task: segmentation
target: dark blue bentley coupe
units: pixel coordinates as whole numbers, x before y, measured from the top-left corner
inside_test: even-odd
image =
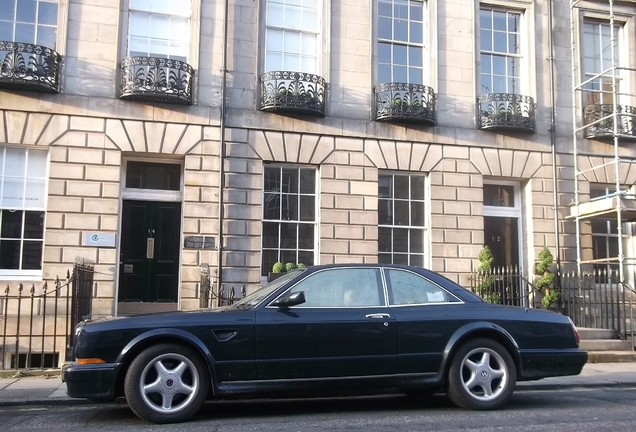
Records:
[[[124,395],[130,408],[140,417],[156,424],[182,421],[196,413],[207,399],[240,396],[309,396],[350,393],[429,392],[444,391],[453,402],[462,407],[481,410],[500,408],[511,396],[518,381],[579,374],[588,357],[580,348],[577,331],[569,317],[548,311],[489,304],[443,276],[421,268],[378,264],[346,264],[317,266],[291,271],[229,307],[81,322],[75,330],[73,363],[62,372],[69,396],[107,401]]]

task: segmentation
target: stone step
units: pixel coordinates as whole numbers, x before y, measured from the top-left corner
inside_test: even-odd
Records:
[[[618,339],[617,335],[615,330],[609,329],[585,328],[577,328],[580,336],[581,340],[592,339]]]
[[[581,339],[580,343],[580,347],[585,350],[590,351],[633,351],[632,343],[630,339],[625,341],[616,339]]]
[[[632,362],[636,362],[636,352],[632,351],[588,351],[588,363],[609,363]]]

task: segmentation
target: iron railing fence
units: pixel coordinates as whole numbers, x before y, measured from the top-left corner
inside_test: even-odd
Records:
[[[245,286],[238,287],[221,285],[220,289],[216,290],[216,284],[212,281],[212,277],[209,273],[209,266],[202,266],[199,288],[199,306],[202,308],[219,307],[232,305],[235,302],[246,296],[246,291]]]
[[[560,303],[551,308],[563,313],[571,318],[577,327],[614,330],[616,336],[624,340],[629,336],[634,337],[634,317],[636,310],[636,291],[632,287],[620,282],[615,272],[597,269],[592,272],[579,275],[573,272],[559,274],[556,278],[556,288],[561,294]],[[543,294],[537,291],[534,284],[524,276],[518,267],[497,267],[485,272],[475,272],[471,279],[471,290],[487,301],[497,304],[543,308],[541,301]]]
[[[476,272],[471,279],[471,290],[488,302],[499,304],[517,306],[529,306],[533,287],[532,283],[523,275],[519,267],[513,266],[500,266],[484,272]]]
[[[571,318],[578,327],[613,330],[618,338],[625,340],[628,334],[634,336],[634,324],[633,317],[636,304],[636,291],[628,285],[620,282],[617,274],[612,271],[602,270],[597,270],[589,274],[577,275],[573,273],[561,275],[561,298],[565,313]]]
[[[7,284],[0,299],[1,326],[0,331],[0,370],[15,369],[33,369],[58,368],[66,361],[71,350],[74,325],[91,314],[91,299],[94,268],[92,264],[79,259],[74,265],[72,273],[68,271],[65,279],[56,278],[51,288],[46,280],[39,288],[34,283],[29,287],[21,283],[13,287]]]

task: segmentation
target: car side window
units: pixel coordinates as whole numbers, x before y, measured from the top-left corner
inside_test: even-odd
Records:
[[[383,306],[384,302],[381,277],[379,268],[342,268],[330,269],[317,272],[302,280],[289,291],[293,292],[304,291],[306,302],[295,307],[327,307],[334,308]]]
[[[423,304],[454,302],[459,301],[456,297],[449,293],[438,285],[420,275],[416,274],[412,272],[398,269],[386,269],[385,274],[389,296],[390,305],[400,305]]]

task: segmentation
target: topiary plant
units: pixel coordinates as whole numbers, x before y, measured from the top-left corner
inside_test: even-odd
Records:
[[[298,263],[296,266],[297,269],[302,269],[306,268],[305,264],[301,262],[302,263]]]
[[[289,262],[285,264],[285,271],[288,272],[289,272],[297,268],[296,264]]]
[[[535,273],[541,277],[536,281],[535,286],[536,290],[543,295],[542,302],[543,306],[547,308],[553,306],[558,305],[561,297],[560,293],[554,284],[556,277],[555,273],[551,270],[554,259],[552,254],[548,248],[544,246],[538,257],[539,259],[535,267]]]
[[[272,273],[281,273],[285,271],[285,266],[280,262],[276,262],[272,267]]]
[[[480,281],[477,287],[477,294],[490,303],[500,303],[500,298],[499,293],[493,290],[493,286],[495,279],[491,271],[494,258],[490,249],[488,246],[484,246],[480,252],[478,257],[480,264],[478,268],[478,272],[480,279]]]

